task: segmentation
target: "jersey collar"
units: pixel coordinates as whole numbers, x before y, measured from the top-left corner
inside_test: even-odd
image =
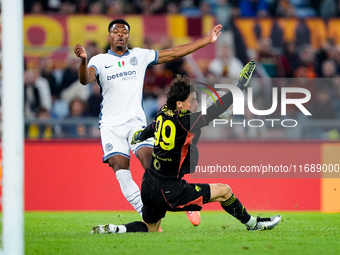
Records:
[[[109,54],[113,55],[117,57],[121,57],[126,56],[130,54],[130,50],[128,48],[127,52],[122,55],[119,55],[114,52],[113,51],[109,49],[108,51],[108,55]]]

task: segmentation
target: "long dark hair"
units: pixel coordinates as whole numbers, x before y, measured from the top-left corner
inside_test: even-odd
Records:
[[[175,78],[171,81],[170,88],[167,94],[167,105],[170,110],[175,110],[177,105],[177,101],[179,101],[183,102],[189,97],[190,93],[191,93],[195,91],[195,87],[194,86],[190,84],[190,80],[187,76],[183,75],[177,74]]]

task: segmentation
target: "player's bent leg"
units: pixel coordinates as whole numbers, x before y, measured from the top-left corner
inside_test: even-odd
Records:
[[[151,159],[153,148],[149,147],[141,147],[137,152],[137,157],[141,163],[145,171],[149,166]]]
[[[111,168],[116,172],[121,169],[129,169],[130,161],[130,159],[122,155],[116,155],[114,156],[113,156],[108,159],[108,163]]]
[[[211,197],[209,202],[213,202],[216,201],[220,202],[221,205],[224,210],[236,218],[242,223],[246,225],[248,227],[253,228],[256,224],[256,218],[255,218],[248,214],[248,213],[244,207],[241,203],[235,196],[232,192],[231,188],[228,185],[224,184],[209,184],[211,189]]]
[[[156,223],[147,223],[139,221],[137,221],[121,225],[108,224],[106,225],[98,225],[93,227],[91,231],[91,234],[119,234],[123,233],[142,232],[156,232],[160,229],[161,220]]]
[[[142,209],[143,220],[146,225],[147,225],[149,232],[163,232],[160,226],[162,218],[164,218],[167,210],[161,206],[158,206],[157,202],[156,202],[153,198],[151,202],[152,204],[148,206],[149,201],[148,198],[150,194],[154,194],[153,192],[149,193],[150,191],[149,186],[145,186],[145,182],[143,182],[142,185],[143,200],[145,203]],[[150,196],[153,197],[153,195]]]
[[[209,202],[219,201],[223,209],[230,214],[236,218],[247,227],[248,230],[269,230],[274,228],[281,220],[281,216],[277,215],[269,218],[259,218],[261,217],[256,218],[248,214],[245,208],[239,200],[232,192],[231,188],[225,184],[209,184],[211,191],[211,197]]]
[[[161,220],[157,221],[159,222],[153,223],[149,223],[143,222],[145,223],[147,227],[149,232],[163,232],[159,230],[161,229],[160,228]]]
[[[110,165],[116,173],[116,177],[120,185],[123,194],[127,200],[140,215],[142,215],[142,206],[143,206],[140,194],[140,192],[139,188],[135,182],[133,181],[130,170],[128,170],[129,164],[129,159],[123,156],[119,155],[116,155],[108,159],[108,161]]]
[[[93,227],[91,233],[94,234],[116,234],[134,232],[149,232],[147,224],[143,222],[139,221],[135,221],[127,224],[119,225],[110,224],[104,225],[98,225]]]
[[[217,202],[225,201],[231,197],[233,193],[232,192],[231,188],[226,184],[209,184],[210,188],[210,198],[209,202],[214,202],[219,201]]]

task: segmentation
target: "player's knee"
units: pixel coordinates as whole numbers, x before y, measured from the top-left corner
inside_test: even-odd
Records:
[[[150,162],[152,153],[152,148],[146,147],[142,147],[144,148],[139,149],[137,153],[137,156],[140,161],[142,165],[145,170],[149,167]]]
[[[129,159],[122,157],[115,156],[108,159],[109,166],[116,172],[121,169],[129,169]]]
[[[160,225],[160,221],[156,222],[158,223],[148,223],[144,222],[146,225],[148,229],[148,232],[158,232],[159,230]]]
[[[150,226],[152,227],[148,226],[148,232],[158,232],[158,228],[154,226]]]
[[[223,197],[227,199],[232,195],[232,191],[229,185],[225,184],[218,184],[219,186],[221,197]]]

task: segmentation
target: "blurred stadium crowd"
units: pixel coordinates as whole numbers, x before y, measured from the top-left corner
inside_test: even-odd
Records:
[[[315,49],[309,44],[298,45],[295,41],[284,42],[282,48],[274,47],[271,38],[259,39],[257,49],[244,52],[246,59],[238,57],[235,51],[231,27],[234,17],[277,16],[298,17],[321,16],[325,18],[339,15],[340,1],[334,0],[315,1],[303,0],[283,0],[279,1],[267,0],[220,0],[198,1],[191,0],[173,1],[149,0],[140,1],[102,0],[97,1],[83,0],[51,0],[41,1],[25,1],[25,13],[96,14],[148,14],[177,13],[200,16],[207,14],[215,15],[217,22],[223,24],[226,36],[217,45],[214,59],[200,67],[200,78],[186,58],[163,64],[149,67],[145,73],[143,105],[148,122],[152,121],[160,106],[165,103],[167,88],[174,75],[179,73],[209,84],[226,83],[235,83],[244,63],[249,59],[256,59],[257,65],[252,82],[254,108],[259,109],[270,109],[272,102],[272,87],[304,87],[312,93],[312,99],[305,105],[312,114],[308,119],[295,107],[289,107],[286,118],[320,120],[324,120],[327,126],[309,128],[307,133],[299,128],[299,133],[290,136],[289,138],[308,138],[339,139],[339,129],[330,121],[340,119],[340,49],[333,38],[328,38],[322,47]],[[27,138],[99,138],[98,117],[100,113],[100,104],[102,99],[99,86],[94,82],[88,86],[82,86],[79,82],[77,73],[80,60],[70,53],[65,68],[59,69],[55,68],[50,57],[41,57],[36,68],[25,68],[24,78],[25,88],[25,115],[26,121],[25,130]],[[236,129],[221,135],[226,138],[254,138],[275,139],[288,138],[284,132],[271,132],[265,129],[251,131]],[[85,45],[89,60],[92,56],[108,51],[98,47],[97,43],[92,41]],[[166,49],[174,46],[170,37],[164,37],[157,49]],[[153,39],[145,36],[143,48],[155,49]],[[281,118],[279,108],[271,117]],[[248,112],[246,118],[259,118]]]
[[[128,14],[141,14],[145,15],[154,14],[179,13],[192,16],[198,16],[207,14],[216,15],[221,12],[221,8],[228,11],[224,14],[227,15],[247,17],[266,16],[295,16],[302,17],[313,16],[330,17],[339,16],[339,0],[171,0],[100,0],[24,0],[25,12],[37,14],[41,13],[78,14],[105,14],[109,15]]]

